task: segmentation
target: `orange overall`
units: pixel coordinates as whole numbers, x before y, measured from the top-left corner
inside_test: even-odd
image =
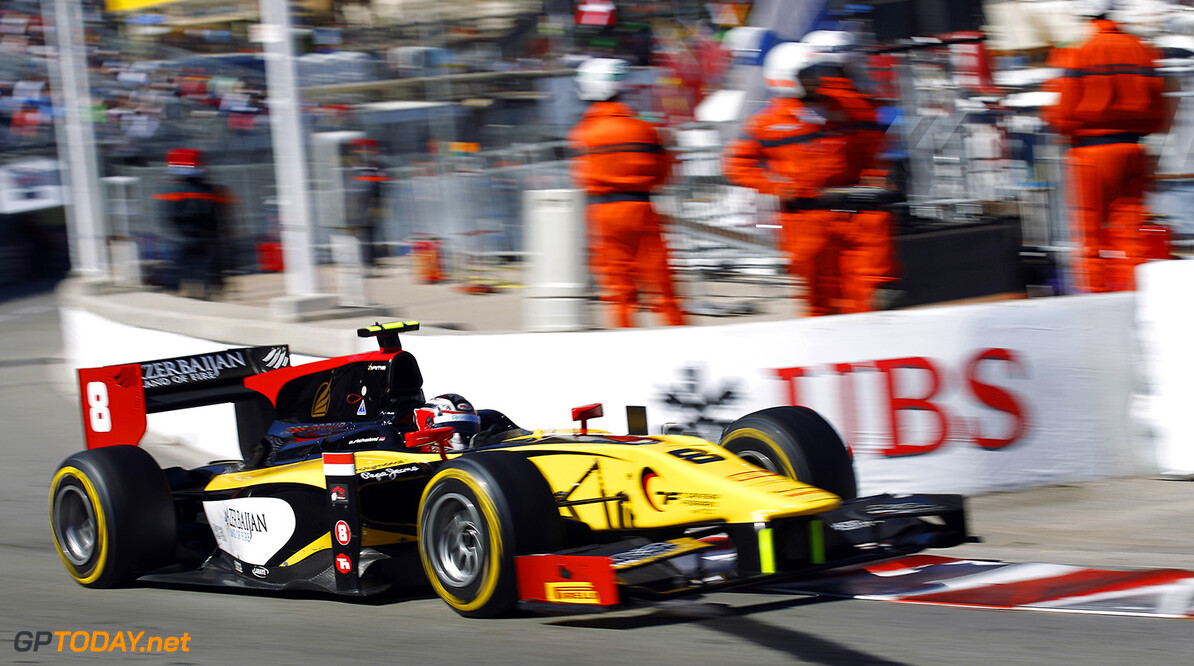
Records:
[[[1064,75],[1050,82],[1049,89],[1060,94],[1057,103],[1045,110],[1045,120],[1072,144],[1068,159],[1073,216],[1072,233],[1077,252],[1072,268],[1078,292],[1135,290],[1135,267],[1145,260],[1148,245],[1140,228],[1144,222],[1144,196],[1149,168],[1144,148],[1138,143],[1143,136],[1161,130],[1166,114],[1162,79],[1153,66],[1160,54],[1136,37],[1122,32],[1113,21],[1094,19],[1095,34],[1082,44],[1057,49],[1050,55],[1050,65],[1064,69]]]
[[[893,215],[885,210],[862,210],[849,215],[851,246],[841,257],[842,267],[841,274],[843,299],[840,312],[862,312],[874,310],[874,292],[879,285],[894,280],[897,269],[892,240]],[[871,97],[857,90],[853,82],[847,77],[821,77],[816,93],[833,101],[844,113],[849,144],[847,156],[849,173],[854,185],[866,180],[881,183],[886,180],[886,172],[877,168],[877,159],[884,137],[884,131],[878,123],[876,109]]]
[[[845,187],[857,184],[862,170],[872,160],[882,134],[875,136],[874,111],[865,112],[862,94],[836,91],[845,101],[826,96],[829,119],[797,99],[777,97],[743,124],[743,135],[727,147],[724,167],[727,178],[735,184],[779,197],[783,204],[780,248],[789,256],[789,272],[804,278],[809,316],[868,311],[875,286],[888,278],[890,271],[889,217],[868,212],[855,214],[819,209],[816,197],[823,188]]]
[[[617,102],[594,102],[568,136],[573,156],[574,182],[587,193],[591,267],[604,292],[603,299],[613,304],[615,326],[633,327],[633,317],[643,292],[653,292],[657,297],[655,308],[669,325],[681,325],[685,321],[677,297],[660,219],[650,201],[650,193],[665,182],[670,172],[671,161],[654,126],[636,117],[627,106]]]

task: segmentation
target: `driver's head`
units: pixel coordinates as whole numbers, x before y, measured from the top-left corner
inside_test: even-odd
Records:
[[[480,430],[480,418],[472,404],[459,394],[449,393],[437,396],[426,403],[424,409],[430,410],[433,414],[430,427],[451,427],[455,432],[450,444],[450,450],[463,450],[468,448],[474,435]]]

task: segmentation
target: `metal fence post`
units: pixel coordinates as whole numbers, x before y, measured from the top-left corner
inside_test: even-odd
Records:
[[[137,190],[140,185],[140,178],[125,176],[102,177],[101,181],[108,189],[106,200],[110,208],[107,212],[111,220],[108,247],[113,280],[116,285],[124,287],[139,287],[142,281],[139,252],[132,231],[131,219],[139,213],[137,205]]]
[[[531,331],[570,331],[590,328],[586,294],[587,284],[587,263],[585,258],[584,213],[584,195],[580,190],[553,189],[524,191],[524,213],[526,217],[529,244],[528,291],[524,306],[524,329]]]

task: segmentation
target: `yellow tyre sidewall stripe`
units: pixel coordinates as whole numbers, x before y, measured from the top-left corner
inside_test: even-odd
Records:
[[[67,559],[62,545],[58,540],[58,532],[51,524],[51,534],[60,558],[72,577],[81,584],[88,585],[95,582],[104,572],[109,549],[108,538],[104,508],[100,501],[96,488],[84,472],[73,466],[67,466],[60,469],[52,479],[49,503],[51,522],[53,521],[54,501],[62,482],[69,478],[77,480],[84,490],[91,504],[96,523],[96,554],[89,573],[81,571]]]
[[[781,473],[793,479],[797,478],[791,463],[781,447],[767,434],[760,430],[752,428],[742,428],[731,433],[721,443],[724,448],[736,440],[745,437],[753,438],[767,445],[770,449],[776,462],[783,468]]]
[[[420,503],[421,508],[430,491],[438,484],[450,479],[456,479],[467,487],[475,496],[486,520],[490,553],[486,563],[487,569],[484,579],[473,600],[469,601],[458,598],[443,586],[434,574],[434,569],[430,564],[424,547],[429,541],[422,533],[423,525],[419,526],[420,557],[427,577],[438,595],[454,608],[466,612],[474,611],[490,601],[497,588],[502,565],[503,547],[501,535],[501,525],[497,510],[488,494],[473,476],[462,470],[453,468],[441,471],[427,485]]]

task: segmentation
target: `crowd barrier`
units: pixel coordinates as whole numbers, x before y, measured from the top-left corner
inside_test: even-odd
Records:
[[[1194,278],[1194,262],[1175,261],[1146,265],[1142,292],[1041,299],[757,323],[653,329],[463,335],[429,329],[404,336],[404,346],[421,360],[427,395],[460,392],[481,408],[497,408],[525,427],[568,428],[571,407],[601,401],[608,415],[591,426],[624,433],[623,408],[628,405],[646,405],[651,432],[689,433],[716,440],[723,426],[748,412],[780,404],[804,404],[823,412],[853,449],[862,492],[955,492],[974,494],[1135,475],[1194,476],[1194,447],[1184,413],[1194,356],[1186,344],[1194,321],[1177,299]],[[299,326],[262,322],[261,330],[214,340],[138,326],[136,311],[114,316],[79,298],[67,298],[61,311],[70,367],[88,367],[212,351],[239,344],[263,344],[267,326],[269,342],[294,344],[305,335]],[[151,416],[151,431],[182,442],[216,459],[239,456],[230,406],[216,406],[198,414],[183,412]],[[345,352],[321,354],[309,344],[296,347],[295,364]],[[367,350],[372,340],[359,340],[357,349]]]
[[[374,236],[377,256],[406,254],[415,243],[431,240],[439,246],[447,280],[501,282],[501,266],[525,257],[529,245],[522,191],[572,188],[565,141],[515,144],[496,150],[408,158],[404,165],[389,167],[382,191],[384,213]],[[1018,243],[1043,255],[1049,268],[1040,278],[1051,293],[1065,293],[1065,258],[1069,251],[1063,222],[1063,193],[1057,190],[1057,156],[1042,149],[1018,160],[991,160],[999,134],[990,123],[953,124],[949,144],[952,157],[929,181],[957,185],[910,198],[910,206],[896,209],[900,237],[924,231],[971,227],[998,219],[1016,219],[1019,228]],[[739,268],[748,264],[757,273],[777,274],[782,262],[774,238],[776,200],[728,183],[720,167],[730,126],[716,123],[693,123],[675,129],[673,178],[656,196],[656,207],[667,216],[673,263],[678,269],[748,272]],[[236,273],[278,269],[276,262],[263,262],[263,246],[277,241],[279,232],[272,163],[220,164],[210,166],[213,180],[232,189],[235,201],[226,224],[227,267]],[[142,273],[150,283],[170,285],[172,276],[156,273],[175,254],[178,237],[161,216],[161,205],[151,197],[167,175],[161,167],[124,167],[121,192],[108,191],[107,219],[124,220],[146,266]],[[331,227],[342,223],[316,218],[315,248],[319,262],[331,262]],[[1043,143],[1039,128],[1008,134],[1034,144]],[[335,185],[319,195],[324,203],[341,192]],[[919,302],[932,302],[934,294],[922,294]],[[908,265],[911,279],[918,266]],[[919,260],[914,252],[907,263]]]

